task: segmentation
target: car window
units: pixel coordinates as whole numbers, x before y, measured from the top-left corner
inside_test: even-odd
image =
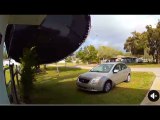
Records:
[[[112,69],[113,65],[114,64],[102,64],[98,66],[97,66],[91,70],[89,71],[92,72],[103,72],[107,73]]]
[[[123,70],[127,68],[128,67],[124,64],[121,64],[121,69]]]
[[[119,64],[117,64],[114,69],[114,70],[118,70],[121,71],[121,65]]]

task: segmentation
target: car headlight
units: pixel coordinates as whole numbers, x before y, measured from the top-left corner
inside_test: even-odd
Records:
[[[102,77],[97,77],[95,78],[94,78],[91,80],[91,84],[95,84],[98,83],[101,78]]]

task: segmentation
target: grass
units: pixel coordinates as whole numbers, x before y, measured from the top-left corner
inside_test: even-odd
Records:
[[[6,79],[6,83],[8,83],[10,80],[10,73],[8,69],[6,72],[6,77],[5,75]]]
[[[59,63],[55,64],[57,63],[48,64],[47,66],[57,66],[55,65],[60,66],[64,66],[62,67],[69,66],[70,67],[78,65],[88,65],[84,63],[77,63],[67,62],[66,64],[64,63]],[[42,66],[43,68],[43,65]]]
[[[136,68],[160,68],[160,64],[152,63],[129,63],[127,64],[129,67]],[[83,63],[79,64],[73,63],[67,63],[66,66],[70,66],[69,67],[78,65],[87,66],[91,66],[93,65],[88,65]],[[56,64],[59,66],[63,66],[64,68],[65,64],[66,63],[60,63]],[[55,66],[57,65],[55,64],[49,64]]]
[[[7,72],[5,73],[6,75],[5,76],[7,85],[8,83],[11,79],[10,74],[10,70],[9,69],[5,71]],[[20,75],[17,76],[20,78]],[[8,68],[7,66],[6,68]],[[15,72],[15,71],[14,70],[14,72]]]
[[[11,81],[10,70],[8,69],[5,71],[5,80],[6,80],[7,92],[8,94],[11,94],[11,82],[10,81]],[[15,76],[15,84],[17,85],[17,80],[16,80],[16,76]],[[8,68],[8,66],[5,66],[4,68]],[[20,75],[17,76],[20,78]],[[10,83],[9,83],[10,82]],[[18,87],[18,86],[17,87]]]
[[[44,74],[37,75],[37,80],[35,83],[34,91],[32,97],[32,103],[35,104],[140,104],[141,102],[144,98],[147,92],[151,86],[155,76],[153,73],[147,72],[132,72],[132,78],[130,83],[122,83],[118,85],[114,88],[108,93],[85,92],[77,89],[76,84],[76,80],[78,76],[79,75],[85,72],[87,72],[87,70],[80,69],[74,68],[69,68],[61,67],[59,68],[60,72],[60,77],[56,72],[56,68],[54,67],[47,67],[47,72]]]
[[[160,68],[160,64],[150,63],[131,63],[127,65],[130,67],[137,68]]]

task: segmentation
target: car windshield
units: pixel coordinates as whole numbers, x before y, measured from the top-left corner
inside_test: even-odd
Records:
[[[102,64],[90,70],[90,72],[103,72],[108,73],[112,68],[114,64]]]

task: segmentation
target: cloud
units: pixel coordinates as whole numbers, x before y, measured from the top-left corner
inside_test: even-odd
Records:
[[[142,32],[146,30],[146,28],[145,30],[146,25],[151,25],[154,27],[155,27],[160,17],[160,15],[91,15],[91,30],[87,39],[83,46],[89,45],[91,44],[96,46],[97,47],[101,45],[105,45],[113,47],[118,49],[123,50],[124,44],[126,40],[131,34],[131,32],[135,31]]]

